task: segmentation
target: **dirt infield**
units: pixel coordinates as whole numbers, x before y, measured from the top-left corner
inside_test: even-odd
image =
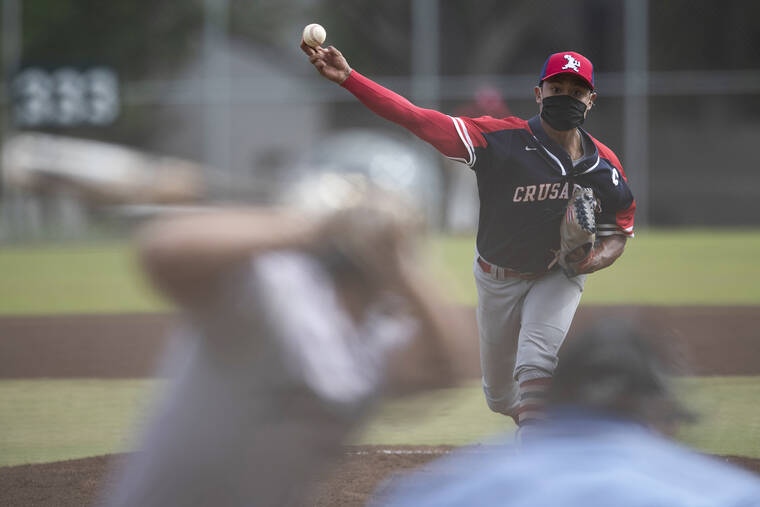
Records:
[[[0,378],[24,378],[47,377],[134,378],[154,375],[156,362],[166,342],[169,331],[176,320],[174,315],[135,314],[131,315],[91,315],[24,317],[0,317]],[[599,318],[617,316],[655,325],[666,330],[690,358],[690,372],[696,375],[760,375],[760,307],[587,307],[581,306],[568,335],[568,341]],[[459,353],[466,363],[467,374],[473,378],[480,376],[474,308],[457,307],[451,310],[457,312],[472,331],[469,336],[462,336]]]
[[[124,455],[112,455],[45,464],[10,467],[0,467],[0,489],[4,506],[21,506],[80,507],[93,504],[103,490],[107,491],[111,483],[107,473],[108,467],[123,459]],[[361,506],[365,504],[377,486],[395,473],[400,473],[419,466],[448,452],[452,448],[442,447],[397,447],[381,449],[369,446],[348,448],[327,479],[317,485],[313,500],[308,504],[317,507]]]
[[[22,317],[0,317],[0,378],[128,378],[152,376],[170,330],[177,319],[172,315],[139,315],[125,315]],[[698,375],[760,375],[760,338],[760,308],[673,307],[581,307],[568,337],[568,341],[600,317],[618,316],[653,324],[670,331],[672,338],[690,359],[691,373]],[[123,456],[106,456],[52,463],[0,468],[0,489],[3,506],[74,506],[91,505],[99,489],[107,486],[105,471],[110,462]],[[374,447],[353,447],[347,449],[333,473],[318,485],[312,504],[320,506],[346,506],[363,505],[377,485],[393,474],[419,466],[449,451],[447,447],[410,447],[381,449]],[[473,333],[462,337],[461,354],[467,363],[467,373],[474,378],[479,376],[478,356],[474,312],[472,308],[456,308]],[[760,460],[736,457],[724,457],[728,461],[760,473]]]
[[[108,467],[122,459],[125,455],[112,455],[45,464],[10,467],[0,467],[0,486],[4,506],[21,506],[80,507],[93,504],[103,490],[108,491],[111,481],[107,474]],[[341,459],[325,479],[318,484],[309,505],[317,507],[344,507],[365,505],[377,487],[385,480],[420,466],[451,451],[451,447],[386,447],[361,446],[348,448]],[[723,460],[760,473],[759,461],[735,457],[722,457]]]
[[[79,507],[93,504],[103,490],[107,491],[111,484],[107,471],[109,466],[123,459],[124,455],[112,455],[45,464],[10,467],[0,467],[0,486],[4,506],[24,506]],[[349,448],[329,477],[317,485],[312,505],[326,507],[363,505],[380,482],[393,474],[416,467],[444,454],[449,448],[395,448],[386,450],[408,452],[396,453],[377,452],[377,448],[367,447]]]

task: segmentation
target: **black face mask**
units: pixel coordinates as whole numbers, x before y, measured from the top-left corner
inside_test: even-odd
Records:
[[[542,98],[542,106],[541,116],[552,128],[562,131],[568,130],[577,127],[583,123],[586,110],[586,104],[568,95],[554,95]]]

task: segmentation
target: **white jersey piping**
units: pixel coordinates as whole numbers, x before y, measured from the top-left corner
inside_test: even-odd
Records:
[[[461,118],[455,117],[450,117],[452,120],[459,136],[461,140],[468,152],[469,156],[469,160],[466,161],[460,158],[452,157],[447,157],[451,159],[463,162],[470,167],[475,166],[476,158],[473,145],[468,132],[466,126]]]

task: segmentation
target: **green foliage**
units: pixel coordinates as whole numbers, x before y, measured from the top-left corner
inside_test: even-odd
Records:
[[[188,57],[194,41],[200,39],[199,33],[202,26],[202,2],[197,0],[180,2],[168,0],[157,0],[129,2],[103,2],[95,0],[27,0],[22,3],[24,62],[53,66],[102,64],[116,68],[124,77],[135,79],[150,73],[166,74],[161,70],[174,69]]]

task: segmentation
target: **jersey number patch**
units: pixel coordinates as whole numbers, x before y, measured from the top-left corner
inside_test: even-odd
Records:
[[[614,167],[611,172],[611,178],[614,185],[617,186],[619,183],[619,176],[618,172]]]

